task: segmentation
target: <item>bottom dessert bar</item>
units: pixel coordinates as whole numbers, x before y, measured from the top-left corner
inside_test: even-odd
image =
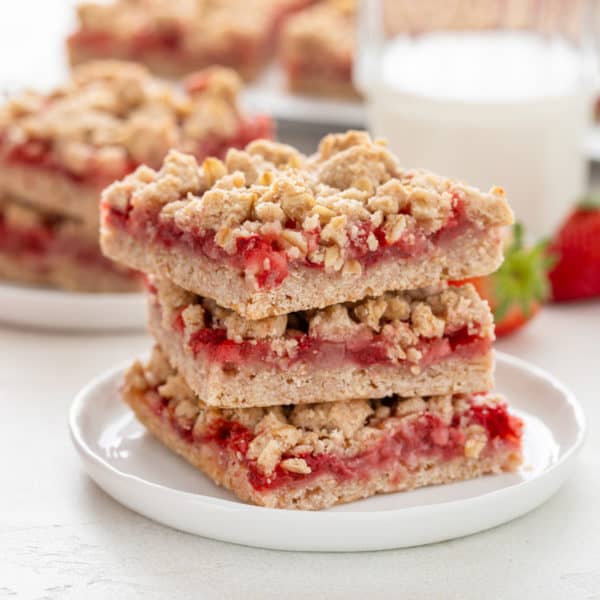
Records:
[[[521,420],[509,413],[503,398],[492,394],[482,394],[363,400],[265,408],[219,409],[206,407],[193,393],[181,377],[169,364],[158,346],[146,366],[136,362],[126,374],[122,394],[140,421],[164,444],[242,499],[260,505],[277,508],[316,510],[382,493],[398,491],[468,479],[490,473],[516,470],[521,463]]]
[[[76,221],[40,212],[22,204],[5,199],[0,199],[0,278],[15,282],[36,285],[43,285],[83,292],[126,292],[139,290],[141,282],[139,276],[134,272],[113,263],[102,255],[99,247],[97,231]]]

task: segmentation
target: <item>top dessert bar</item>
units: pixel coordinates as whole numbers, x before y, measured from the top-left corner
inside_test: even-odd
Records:
[[[356,5],[355,0],[327,0],[289,18],[283,29],[280,41],[280,57],[288,79],[288,85],[292,90],[309,94],[319,94],[350,97],[358,95],[352,84],[352,68],[355,49]]]
[[[375,296],[390,290],[405,290],[429,286],[442,279],[457,280],[494,272],[502,260],[502,227],[513,222],[511,211],[500,188],[484,193],[461,183],[420,170],[401,168],[389,150],[363,132],[352,131],[323,138],[316,154],[307,158],[290,146],[261,140],[250,143],[244,151],[229,150],[224,162],[209,157],[199,168],[195,158],[172,150],[158,172],[145,166],[103,191],[101,244],[107,256],[138,270],[163,276],[185,289],[207,297],[251,320]]]
[[[242,114],[236,104],[240,81],[233,71],[220,68],[208,69],[187,78],[183,91],[152,77],[144,67],[130,63],[105,61],[90,63],[75,70],[71,82],[47,95],[28,91],[13,98],[0,109],[0,192],[24,200],[38,209],[82,220],[97,227],[99,194],[103,187],[132,171],[140,164],[160,165],[168,150],[174,147],[193,154],[201,160],[209,155],[223,155],[230,146],[243,147],[252,139],[271,136],[271,123],[264,117],[249,118]]]
[[[268,58],[280,25],[287,14],[310,3],[311,0],[221,0],[217,1],[147,0],[118,0],[108,3],[83,3],[78,8],[79,28],[69,38],[67,43],[71,64],[79,64],[96,58],[121,58],[144,63],[155,73],[167,76],[179,76],[215,64],[232,67],[246,79],[253,78]]]

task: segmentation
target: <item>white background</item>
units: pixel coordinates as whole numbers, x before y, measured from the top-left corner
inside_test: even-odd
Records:
[[[570,482],[553,498],[536,511],[512,523],[478,535],[441,544],[405,550],[355,554],[306,554],[256,550],[194,537],[161,527],[121,507],[97,488],[83,472],[67,433],[67,410],[76,391],[96,373],[146,350],[151,342],[145,335],[65,335],[0,327],[0,400],[3,411],[0,423],[0,599],[60,600],[243,598],[324,598],[497,599],[600,600],[600,376],[600,302],[547,308],[530,327],[497,346],[546,368],[572,388],[583,404],[591,433]],[[4,0],[0,5],[0,83],[46,85],[60,77],[61,36],[67,27],[65,3],[58,0]]]

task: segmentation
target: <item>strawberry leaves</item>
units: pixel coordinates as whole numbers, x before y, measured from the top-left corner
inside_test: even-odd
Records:
[[[505,252],[505,261],[497,272],[493,274],[491,283],[494,297],[494,315],[496,322],[501,322],[514,307],[518,306],[526,319],[530,317],[540,304],[549,297],[550,287],[547,274],[554,261],[554,257],[547,252],[548,242],[542,241],[527,248],[523,243],[523,227],[518,223],[514,226],[512,243]]]

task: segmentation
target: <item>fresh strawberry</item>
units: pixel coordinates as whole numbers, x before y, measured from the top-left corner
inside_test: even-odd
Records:
[[[543,241],[531,247],[523,247],[523,233],[521,224],[515,224],[513,231],[513,239],[505,253],[505,259],[499,270],[488,276],[466,280],[475,286],[481,297],[487,300],[494,315],[496,336],[500,337],[515,331],[534,317],[549,294],[549,285],[547,275],[551,262],[547,252],[547,244]]]
[[[600,296],[600,196],[587,198],[577,206],[561,227],[550,248],[558,257],[558,261],[549,274],[552,287],[552,298],[556,301],[567,301]]]

